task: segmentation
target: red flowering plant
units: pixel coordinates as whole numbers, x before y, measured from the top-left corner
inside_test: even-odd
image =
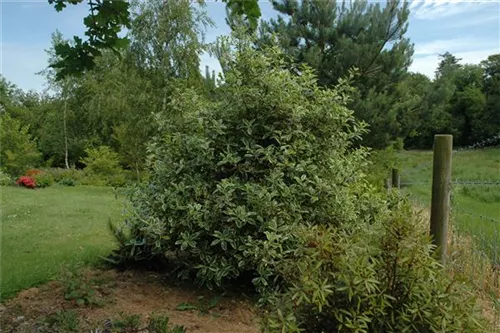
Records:
[[[16,182],[18,185],[23,186],[34,189],[36,186],[36,182],[32,177],[28,176],[21,176]]]

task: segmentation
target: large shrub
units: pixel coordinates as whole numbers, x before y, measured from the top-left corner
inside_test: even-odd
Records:
[[[28,132],[28,126],[23,126],[18,120],[11,118],[9,114],[5,113],[0,113],[0,164],[2,171],[3,171],[15,177],[23,174],[28,169],[36,165],[40,159],[40,153],[37,149],[35,144]]]
[[[159,115],[160,134],[149,147],[150,180],[143,186],[138,188],[131,199],[133,210],[123,232],[116,231],[121,247],[116,253],[120,259],[143,259],[162,258],[169,254],[178,254],[182,277],[194,272],[199,282],[209,285],[240,276],[245,272],[253,272],[253,281],[260,290],[274,284],[276,276],[274,266],[296,247],[295,227],[305,224],[331,226],[360,223],[374,218],[379,202],[371,197],[362,172],[367,151],[352,144],[363,132],[363,125],[355,121],[352,112],[346,108],[348,85],[344,82],[332,90],[318,88],[313,72],[308,67],[301,67],[292,72],[285,69],[283,56],[275,47],[258,52],[241,41],[229,62],[230,66],[218,93],[219,99],[213,103],[205,101],[193,91],[186,90],[175,93],[170,104],[169,120]]]
[[[392,207],[393,213],[371,225],[361,224],[356,227],[340,228],[335,229],[318,226],[303,229],[300,233],[302,242],[294,256],[282,261],[278,269],[283,277],[283,284],[288,286],[287,291],[276,297],[271,304],[272,312],[266,319],[266,332],[355,333],[411,332],[415,333],[436,332],[483,332],[488,331],[482,322],[472,293],[458,276],[451,278],[432,255],[433,248],[428,235],[423,234],[419,221],[413,216],[409,205],[396,198],[397,207]]]
[[[96,148],[89,148],[85,150],[87,156],[81,159],[81,162],[85,164],[85,169],[86,177],[81,179],[82,184],[95,185],[123,186],[126,182],[126,177],[119,163],[119,155],[107,146],[100,146]]]
[[[89,148],[85,149],[86,156],[81,159],[81,162],[85,164],[85,171],[94,174],[107,176],[112,175],[120,171],[119,161],[119,157],[117,153],[113,151],[110,147],[106,146],[100,146],[96,148]]]

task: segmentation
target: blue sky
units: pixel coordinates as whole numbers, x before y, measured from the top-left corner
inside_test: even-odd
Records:
[[[420,72],[432,77],[438,62],[438,54],[448,51],[463,59],[461,63],[478,63],[492,53],[500,53],[500,1],[412,1],[410,23],[407,35],[415,45],[415,52],[411,71]],[[34,74],[47,66],[47,57],[45,51],[50,45],[50,34],[58,28],[67,38],[83,33],[83,17],[87,15],[87,5],[69,6],[62,13],[58,13],[44,0],[0,0],[0,73],[23,89],[44,90],[44,78]],[[206,10],[218,26],[206,31],[206,41],[211,42],[219,35],[228,33],[229,29],[225,23],[225,4],[219,1],[208,0]],[[268,1],[260,1],[264,20],[276,15]],[[204,54],[202,58],[201,69],[208,65],[213,69],[219,69],[217,61]]]

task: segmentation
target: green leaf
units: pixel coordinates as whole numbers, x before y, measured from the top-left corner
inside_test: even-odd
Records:
[[[177,305],[176,310],[180,311],[197,310],[198,308],[197,306],[190,303],[184,302]]]

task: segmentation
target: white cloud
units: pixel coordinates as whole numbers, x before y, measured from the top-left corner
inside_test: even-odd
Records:
[[[467,36],[469,37],[454,38],[452,39],[434,40],[428,42],[418,43],[415,44],[415,55],[436,55],[447,51],[452,53],[459,52],[467,50],[476,49],[482,49],[487,48],[494,47],[498,45],[498,41],[493,40],[489,39],[480,39]]]
[[[410,67],[410,71],[414,72],[418,72],[426,75],[432,79],[439,63],[439,58],[438,54],[434,54],[421,57],[415,57],[412,64]],[[453,53],[457,58],[461,59],[460,64],[477,64],[486,59],[490,55],[499,52],[498,48],[490,48],[488,49],[484,49],[472,51],[465,51],[461,52]]]
[[[41,7],[42,6],[47,6],[47,2],[43,1],[29,1],[31,2],[25,1],[27,2],[23,2],[21,6],[22,9],[37,9]]]
[[[438,18],[448,17],[466,13],[469,14],[472,12],[480,10],[488,5],[498,5],[498,1],[493,0],[487,1],[483,1],[471,0],[467,1],[461,0],[449,0],[445,1],[441,0],[425,0],[423,1],[413,0],[410,6],[411,13],[415,18],[425,20],[432,20]]]
[[[446,28],[454,28],[452,29],[468,27],[479,25],[483,25],[492,21],[496,21],[498,23],[500,20],[500,1],[499,3],[499,9],[497,14],[485,17],[484,15],[479,15],[475,17],[471,18],[467,18],[466,20],[456,20],[456,22],[447,25]]]

